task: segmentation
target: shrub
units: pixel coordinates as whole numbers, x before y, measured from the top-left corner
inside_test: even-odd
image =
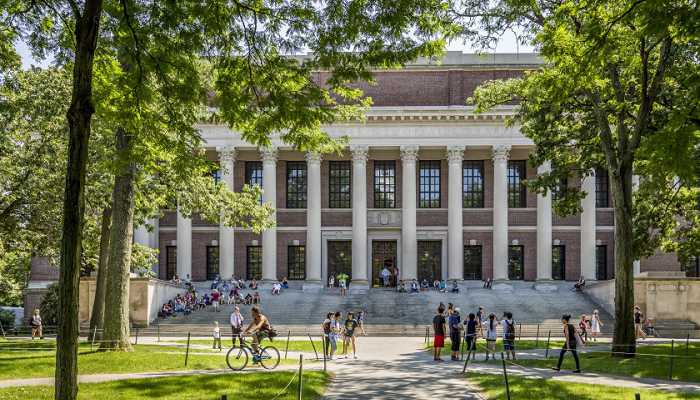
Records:
[[[58,310],[59,306],[58,301],[58,284],[53,284],[48,287],[48,291],[42,300],[40,307],[40,311],[43,325],[48,326],[54,326],[58,324]],[[31,318],[31,315],[27,316]]]
[[[7,330],[13,327],[14,327],[15,319],[15,315],[14,311],[2,309],[0,309],[0,322],[2,325],[3,329]]]

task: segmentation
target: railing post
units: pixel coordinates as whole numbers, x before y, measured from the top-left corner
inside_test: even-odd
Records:
[[[157,327],[157,342],[160,342],[160,325],[158,321],[156,325]]]
[[[96,339],[96,335],[97,327],[95,327],[93,331],[93,334],[91,344],[91,350],[93,349],[95,340]]]
[[[674,352],[674,348],[675,340],[672,339],[671,346],[671,353],[669,359],[669,380],[672,381],[673,379],[673,366]]]
[[[0,332],[1,332],[4,339],[6,339],[6,336],[4,328],[2,324],[2,322],[0,322]]]
[[[134,345],[137,345],[138,344],[139,328],[136,328],[135,337],[135,341]]]
[[[228,400],[227,395],[223,394],[225,395],[222,395],[220,400]]]
[[[550,346],[551,330],[549,330],[548,333],[546,348],[545,353],[545,359],[548,359],[548,354]]]
[[[315,355],[315,359],[317,360],[319,359],[315,345],[311,336],[309,335],[311,334],[307,334],[312,345],[312,347],[314,351]]]
[[[187,342],[186,353],[185,362],[185,366],[187,366],[189,353],[190,344],[191,334],[192,333],[188,332]]]
[[[299,359],[298,383],[298,389],[297,398],[298,400],[302,400],[302,395],[303,389],[302,385],[303,385],[302,381],[303,371],[303,354],[300,354]]]
[[[507,398],[509,400],[511,399],[509,388],[509,387],[506,364],[505,358],[503,352],[501,352],[502,363],[503,369],[503,373],[505,382]]]
[[[538,348],[539,340],[540,324],[538,324],[537,327],[536,338],[535,349],[537,349]]]
[[[473,351],[469,350],[467,352],[467,357],[466,357],[462,372],[462,374],[465,374],[467,369],[467,366],[471,356],[472,352]]]
[[[322,337],[323,355],[323,368],[324,372],[326,372],[326,368],[327,356],[328,347],[326,339],[323,335]]]
[[[635,393],[635,400],[641,400],[641,398],[640,393]]]
[[[685,354],[687,357],[689,354],[689,343],[690,333],[687,333],[686,339]]]
[[[520,341],[522,336],[522,323],[519,323],[519,330],[518,341]]]
[[[289,344],[290,338],[291,330],[288,330],[288,334],[286,342],[285,351],[285,361],[287,358],[287,356]]]

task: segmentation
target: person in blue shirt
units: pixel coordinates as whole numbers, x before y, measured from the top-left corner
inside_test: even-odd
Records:
[[[440,292],[445,292],[446,290],[446,282],[444,279],[440,281],[440,285],[439,288]]]

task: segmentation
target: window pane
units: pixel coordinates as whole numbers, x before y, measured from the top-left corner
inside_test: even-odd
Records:
[[[609,193],[608,174],[606,170],[600,169],[596,169],[595,177],[596,189],[596,207],[600,208],[604,208],[609,207]]]
[[[249,280],[255,279],[257,280],[261,279],[262,273],[262,246],[247,246],[246,263],[246,279]]]
[[[441,204],[440,192],[441,164],[440,160],[421,160],[419,163],[419,208],[439,208]]]
[[[352,279],[352,241],[344,241],[330,240],[327,242],[328,252],[328,277],[335,277],[340,274],[343,273],[347,275]],[[334,281],[334,286],[338,286],[339,284],[336,278]]]
[[[424,279],[431,283],[437,279],[442,279],[442,263],[441,259],[442,251],[442,241],[438,240],[417,240],[418,274],[418,280],[421,281]]]
[[[351,161],[329,161],[329,208],[351,208],[352,195],[351,190],[352,185],[351,176]]]
[[[302,161],[303,162],[287,162],[287,208],[306,208],[307,190],[307,174],[306,163]]]
[[[262,187],[263,181],[263,171],[262,162],[258,161],[246,161],[245,166],[246,172],[245,183],[250,186],[257,185]]]
[[[557,280],[565,280],[565,247],[562,245],[554,245],[552,248],[552,279]]]
[[[305,246],[288,246],[288,280],[305,280]]]
[[[464,247],[464,280],[482,280],[482,245],[468,245]]]
[[[177,246],[166,246],[166,280],[172,279],[177,273]]]
[[[396,206],[395,198],[396,184],[396,167],[394,159],[387,161],[374,161],[374,208],[395,208]]]
[[[596,280],[607,280],[607,245],[597,245],[596,248]]]
[[[214,280],[219,274],[219,246],[206,246],[206,272],[207,280]]]
[[[483,160],[469,161],[463,162],[463,208],[484,208],[484,167]]]
[[[526,160],[514,160],[512,161],[508,161],[508,206],[511,208],[522,208],[526,207],[526,188],[523,181],[526,179]]]

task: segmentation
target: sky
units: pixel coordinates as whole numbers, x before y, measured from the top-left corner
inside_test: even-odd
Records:
[[[501,38],[495,49],[495,53],[528,53],[534,51],[531,46],[518,45],[515,36],[512,32],[506,32]],[[23,67],[26,69],[33,65],[44,67],[48,66],[51,62],[51,59],[38,61],[33,58],[26,44],[20,41],[15,44],[22,59]],[[453,42],[448,45],[447,50],[450,51],[460,51],[468,53],[473,53],[479,49],[472,48],[470,45],[459,42]]]

